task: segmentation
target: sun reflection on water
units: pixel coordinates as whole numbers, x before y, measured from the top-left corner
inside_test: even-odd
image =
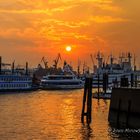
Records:
[[[92,122],[90,126],[81,123],[81,112],[82,104],[83,90],[78,90],[76,91],[60,91],[62,92],[54,91],[40,91],[30,94],[20,94],[6,95],[5,97],[1,96],[0,101],[0,111],[1,109],[0,118],[0,137],[3,139],[9,139],[7,138],[16,139],[39,139],[44,140],[48,139],[49,140],[53,139],[64,140],[70,139],[79,140],[97,139],[101,138],[110,140],[110,137],[108,135],[107,112],[109,106],[108,102],[93,100]]]

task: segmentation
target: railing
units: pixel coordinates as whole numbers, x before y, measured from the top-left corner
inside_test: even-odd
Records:
[[[114,81],[113,83],[113,87],[121,87],[136,88],[140,88],[140,72],[135,72],[137,73],[133,72],[135,73],[131,73],[129,77],[129,78],[124,75],[121,77],[120,81],[115,81],[117,82]]]

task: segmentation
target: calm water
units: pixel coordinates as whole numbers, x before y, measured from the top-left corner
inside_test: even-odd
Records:
[[[93,99],[92,123],[89,127],[85,125],[81,124],[80,120],[82,104],[83,90],[74,90],[72,91],[38,91],[30,93],[26,93],[22,94],[21,93],[9,94],[4,94],[0,95],[0,140],[54,140],[52,139],[61,140],[67,140],[71,139],[78,140],[86,140],[90,139],[99,140],[105,140],[122,139],[118,135],[112,134],[109,130],[109,125],[107,119],[108,119],[109,101],[100,100],[99,103],[97,100]]]

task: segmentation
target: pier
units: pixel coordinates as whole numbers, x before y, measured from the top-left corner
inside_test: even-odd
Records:
[[[138,72],[136,72],[131,74],[131,80],[129,83],[128,78],[124,77],[121,78],[120,87],[116,88],[113,88],[111,98],[109,113],[108,118],[109,122],[114,125],[118,127],[133,128],[140,128],[140,107],[139,109],[140,103],[140,93],[139,76],[140,76]]]
[[[125,127],[140,128],[140,88],[114,88],[112,92],[111,100],[110,105],[109,114],[108,119],[111,124],[114,124],[119,127],[121,126]]]

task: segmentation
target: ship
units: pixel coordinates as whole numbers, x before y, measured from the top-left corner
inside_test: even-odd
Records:
[[[133,70],[132,63],[132,57],[131,53],[124,54],[124,53],[121,54],[118,61],[117,62],[113,61],[117,58],[112,57],[114,56],[112,55],[109,56],[110,60],[110,62],[109,64],[104,61],[102,56],[100,52],[99,51],[96,58],[98,62],[98,64],[95,68],[97,69],[93,70],[96,72],[93,75],[93,87],[97,88],[98,87],[103,87],[104,75],[105,73],[107,76],[107,86],[109,87],[113,87],[115,83],[116,84],[120,84],[122,76],[124,79],[124,77],[128,79],[128,80],[129,85],[132,79],[132,75],[135,75],[136,70],[136,66],[134,64],[134,68]]]
[[[50,90],[55,90],[53,89],[57,90],[64,89],[62,90],[71,89],[80,89],[84,87],[84,84],[82,80],[77,78],[77,77],[73,72],[71,69],[70,65],[69,65],[65,62],[64,61],[64,66],[61,72],[56,74],[48,74],[41,79],[41,83],[40,85],[41,89],[45,89],[45,90],[49,89]]]
[[[15,69],[14,66],[14,61],[12,64],[8,64],[2,63],[2,59],[0,56],[0,92],[15,92],[30,91],[39,89],[33,84],[33,80],[31,76],[29,75],[28,70],[28,63],[26,63],[26,69],[18,69],[20,68]],[[2,69],[3,66],[11,66],[11,69]]]
[[[76,78],[75,76],[71,75],[65,75],[61,74],[59,75],[51,75],[43,76],[43,79],[41,81],[41,89],[49,89],[53,90],[56,89],[54,90],[65,89],[79,89],[83,88],[83,84],[82,80]]]

